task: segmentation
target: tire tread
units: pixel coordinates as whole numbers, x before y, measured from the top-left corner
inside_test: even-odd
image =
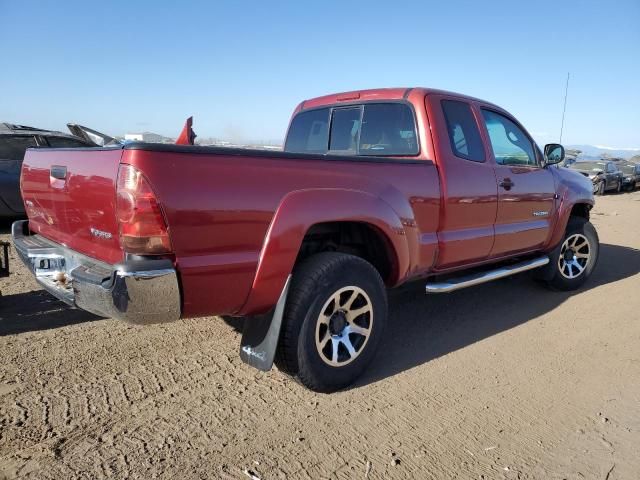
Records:
[[[303,321],[308,311],[315,300],[323,278],[328,276],[330,272],[345,268],[353,268],[356,264],[369,270],[371,275],[375,276],[380,285],[384,290],[384,284],[378,272],[370,263],[359,257],[349,254],[334,252],[323,252],[307,258],[294,268],[291,286],[288,295],[275,362],[279,369],[293,376],[297,376],[301,383],[315,391],[329,391],[333,390],[322,383],[308,370],[298,363],[298,343]],[[386,294],[384,300],[385,310],[387,305]]]

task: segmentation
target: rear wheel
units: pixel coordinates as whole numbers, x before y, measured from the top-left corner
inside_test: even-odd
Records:
[[[315,255],[304,261],[294,272],[286,306],[278,351],[277,363],[280,368],[298,377],[303,384],[314,391],[330,392],[348,386],[363,372],[374,356],[386,325],[387,311],[387,300],[385,287],[378,272],[371,264],[356,256],[332,252]]]
[[[599,252],[599,239],[596,231],[590,222],[583,218],[571,217],[563,239],[559,246],[551,253],[548,268],[547,284],[552,288],[565,291],[577,289],[588,279],[597,263]]]

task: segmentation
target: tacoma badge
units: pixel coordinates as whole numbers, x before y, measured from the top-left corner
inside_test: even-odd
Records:
[[[107,239],[107,240],[112,238],[112,234],[109,232],[99,230],[92,227],[90,229],[92,236],[103,239]]]

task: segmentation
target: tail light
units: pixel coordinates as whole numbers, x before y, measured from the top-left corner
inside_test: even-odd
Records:
[[[163,254],[171,252],[171,246],[166,223],[162,210],[148,182],[141,172],[130,165],[121,164],[119,169],[117,183],[116,213],[119,224],[121,245],[127,253],[143,255],[147,254]]]

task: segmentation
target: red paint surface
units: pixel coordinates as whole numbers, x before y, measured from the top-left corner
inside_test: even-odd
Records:
[[[64,149],[29,149],[23,163],[21,187],[31,230],[59,243],[86,255],[110,263],[122,262],[124,254],[119,245],[118,225],[115,217],[116,181],[119,164],[123,151],[119,149],[90,152],[86,150]],[[67,167],[67,174],[64,180],[51,177],[50,168],[55,165]],[[111,239],[99,238],[91,234],[91,228],[112,234]]]

